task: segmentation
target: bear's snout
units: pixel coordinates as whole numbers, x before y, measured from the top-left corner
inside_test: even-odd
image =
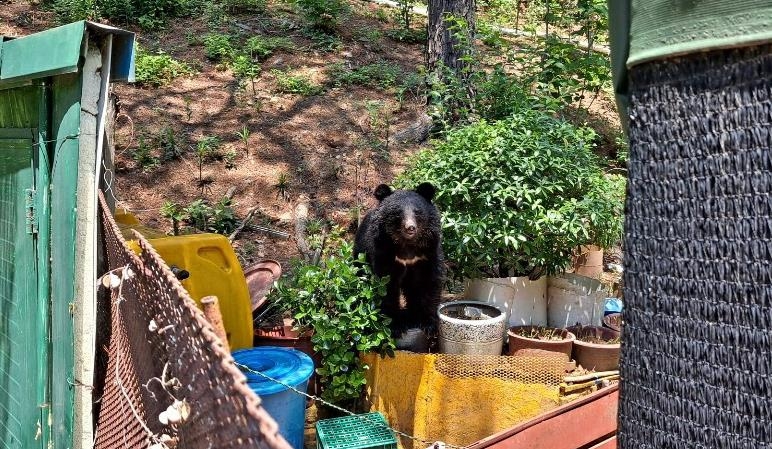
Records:
[[[404,237],[411,239],[416,236],[417,232],[417,225],[414,214],[409,210],[405,215],[402,225],[402,233]]]

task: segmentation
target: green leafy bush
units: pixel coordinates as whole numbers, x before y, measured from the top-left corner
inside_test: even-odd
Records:
[[[64,23],[86,19],[108,19],[116,23],[138,25],[145,29],[157,29],[166,23],[169,19],[189,15],[199,4],[200,0],[102,0],[98,1],[92,0],[53,0],[53,9],[59,22]]]
[[[161,51],[154,54],[149,53],[143,48],[138,46],[137,49],[135,65],[136,67],[136,81],[140,84],[156,87],[167,85],[177,77],[186,75],[190,75],[194,72],[191,67],[185,63],[174,59],[169,55]]]
[[[291,51],[295,49],[295,46],[292,40],[286,37],[278,37],[262,36],[258,35],[248,39],[245,46],[245,50],[253,57],[260,60],[265,60],[277,50]]]
[[[205,36],[204,39],[205,52],[208,59],[218,62],[229,62],[237,54],[233,47],[232,40],[229,35],[217,33],[210,33]]]
[[[349,13],[350,7],[342,0],[295,0],[297,8],[305,20],[313,28],[325,32],[334,32],[338,27],[343,16]]]
[[[184,221],[196,230],[204,232],[212,232],[226,235],[231,234],[238,224],[238,219],[233,209],[231,199],[224,197],[211,207],[205,200],[199,199],[194,201],[180,211],[174,208],[175,219]],[[167,212],[172,212],[171,207]]]
[[[346,68],[342,63],[331,64],[326,70],[331,81],[335,86],[356,85],[378,85],[379,87],[386,88],[394,87],[403,76],[403,72],[399,66],[385,61],[381,61],[374,63],[365,65],[351,69]]]
[[[278,91],[282,93],[286,93],[297,94],[305,96],[315,95],[321,92],[321,87],[313,84],[309,78],[303,75],[291,75],[285,71],[275,69],[271,71],[276,80]]]
[[[481,121],[449,132],[433,151],[422,151],[412,160],[407,171],[398,178],[397,185],[404,187],[429,180],[439,189],[435,201],[442,212],[444,249],[455,277],[506,276],[511,271],[518,275],[558,272],[569,263],[572,249],[579,245],[593,243],[608,246],[621,239],[624,190],[624,178],[605,176],[592,149],[596,134],[590,129],[577,127],[539,111],[524,109],[509,118],[491,123]]]
[[[312,343],[321,356],[322,362],[316,369],[324,389],[321,397],[336,403],[343,404],[356,400],[360,395],[365,382],[365,372],[367,368],[359,359],[359,353],[376,351],[382,354],[393,354],[395,347],[388,327],[389,319],[380,313],[379,304],[386,291],[387,278],[376,278],[371,272],[362,255],[358,261],[353,259],[353,246],[333,234],[327,238],[328,244],[318,264],[296,262],[290,275],[281,279],[269,295],[269,301],[278,303],[282,309],[291,313],[298,327],[313,329]]]
[[[221,0],[223,7],[232,12],[240,13],[247,12],[260,12],[265,11],[266,7],[266,0]]]

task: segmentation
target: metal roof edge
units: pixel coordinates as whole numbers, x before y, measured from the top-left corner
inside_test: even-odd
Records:
[[[133,81],[135,69],[134,64],[134,46],[135,34],[125,30],[93,22],[79,21],[26,36],[6,40],[4,36],[0,43],[0,84],[76,72],[80,69],[86,35],[93,34],[101,36],[112,35],[113,39],[111,65],[112,79],[118,81]]]
[[[87,21],[86,26],[87,30],[96,34],[102,35],[111,34],[113,38],[111,64],[111,81],[124,81],[133,82],[135,79],[135,33],[108,25]]]

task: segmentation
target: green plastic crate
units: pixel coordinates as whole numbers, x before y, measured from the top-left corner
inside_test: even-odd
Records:
[[[317,449],[397,449],[397,441],[393,432],[388,426],[387,422],[381,413],[377,412],[323,420],[316,422],[317,440]]]

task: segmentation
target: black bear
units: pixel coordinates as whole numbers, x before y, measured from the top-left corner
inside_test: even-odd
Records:
[[[386,297],[382,301],[382,311],[392,319],[391,328],[395,337],[399,337],[407,328],[419,327],[431,334],[436,330],[437,308],[440,302],[442,286],[442,258],[440,218],[438,210],[432,202],[436,190],[431,183],[422,183],[414,190],[393,190],[383,183],[375,189],[374,196],[380,203],[366,215],[357,231],[354,248],[354,255],[366,254],[366,260],[377,276],[390,276]],[[400,293],[404,296],[405,304],[401,308]]]

